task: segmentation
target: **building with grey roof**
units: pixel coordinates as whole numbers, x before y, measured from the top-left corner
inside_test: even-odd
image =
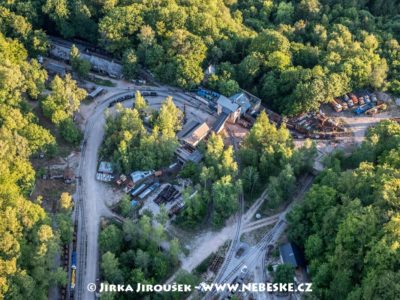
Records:
[[[217,104],[217,114],[220,115],[224,113],[228,115],[228,121],[235,123],[236,121],[240,116],[241,110],[239,105],[235,103],[230,99],[222,95],[218,97]]]
[[[111,162],[101,161],[99,166],[98,171],[99,173],[112,174],[113,172],[113,166]]]
[[[202,160],[203,156],[200,151],[191,149],[183,146],[176,149],[175,153],[178,159],[181,163],[185,163],[190,161],[194,163],[198,163]]]
[[[240,106],[241,111],[241,115],[242,115],[250,110],[251,110],[252,106],[249,99],[246,95],[245,93],[237,93],[230,97],[229,97],[233,103],[235,103]]]
[[[218,116],[218,117],[214,124],[213,123],[212,131],[213,131],[218,134],[219,133],[221,132],[224,127],[225,124],[228,119],[229,115],[223,112]]]
[[[80,58],[84,60],[89,61],[93,70],[100,73],[107,75],[113,78],[122,78],[122,65],[118,62],[103,55],[91,52],[83,46],[78,44],[74,44],[80,51]],[[64,61],[69,62],[69,56],[71,47],[73,43],[53,37],[50,37],[51,46],[49,52],[51,56]]]
[[[58,76],[64,77],[65,76],[67,72],[66,68],[62,65],[57,64],[49,62],[49,63],[44,64],[44,68],[51,74],[56,75],[60,75]]]
[[[293,243],[292,244],[291,242],[280,245],[279,250],[280,252],[280,256],[282,263],[291,265],[296,268],[302,267],[300,268],[302,268],[306,267],[306,264],[304,256],[302,252],[298,247],[298,246]]]
[[[98,96],[104,92],[104,88],[100,87],[96,87],[94,90],[89,93],[87,97],[90,99],[93,99]]]

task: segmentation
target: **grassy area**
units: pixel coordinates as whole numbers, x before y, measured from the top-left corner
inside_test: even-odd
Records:
[[[262,185],[264,186],[259,187],[255,190],[254,190],[252,194],[246,193],[244,193],[244,211],[247,211],[262,194],[266,188],[266,185]],[[260,212],[260,208],[257,212],[259,213]],[[266,201],[265,202],[264,200],[264,206]]]
[[[116,84],[109,80],[100,78],[95,76],[90,76],[87,80],[92,82],[98,85],[106,86],[111,87],[115,87],[116,85]]]
[[[210,265],[212,261],[215,258],[216,254],[214,253],[212,253],[204,260],[195,268],[193,273],[195,274],[202,275],[202,274],[207,272],[208,268]]]
[[[267,217],[275,215],[283,210],[285,210],[284,209],[290,201],[286,201],[278,206],[276,207],[271,207],[266,199],[259,209],[258,213],[260,213],[262,217]],[[256,220],[255,217],[254,220]]]
[[[241,234],[240,241],[248,244],[253,245],[257,244],[265,235],[265,234],[273,228],[273,225],[266,225],[268,226],[261,227],[252,231]]]
[[[31,196],[30,194],[30,199],[34,201],[41,196],[42,200],[41,206],[48,212],[56,213],[59,199],[62,192],[67,192],[73,195],[75,188],[75,184],[65,185],[62,179],[44,180],[40,178],[36,178],[34,190],[33,190]]]

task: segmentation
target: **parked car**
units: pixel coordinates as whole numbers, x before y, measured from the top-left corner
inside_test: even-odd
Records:
[[[358,103],[358,99],[354,94],[350,94],[350,97],[354,104],[355,105],[359,104]]]
[[[348,103],[350,99],[348,95],[345,94],[343,97],[343,100],[347,103]]]
[[[248,267],[249,266],[245,265],[241,268],[241,273],[243,274],[247,274],[248,272]]]
[[[355,107],[354,106],[354,104],[352,100],[350,98],[349,101],[347,103],[349,108]]]
[[[374,116],[378,111],[379,110],[375,107],[374,107],[370,109],[365,112],[365,114],[372,116]]]
[[[365,95],[364,98],[366,104],[371,103],[370,97],[367,95]]]
[[[336,111],[334,112],[341,112],[342,110],[342,106],[335,101],[333,99],[330,103],[331,107]]]
[[[240,247],[236,253],[235,256],[237,258],[241,257],[244,252],[245,252],[245,248],[244,247]]]
[[[372,102],[376,102],[374,103],[378,102],[378,100],[376,96],[377,95],[372,94],[371,97]]]
[[[360,96],[362,97],[359,97],[358,101],[359,99],[359,105],[361,106],[365,104],[364,97]]]
[[[340,99],[338,98],[334,100],[336,101],[334,102],[336,102],[340,105],[342,106],[342,110],[347,110],[348,108],[348,104]]]
[[[354,112],[356,115],[360,115],[365,113],[367,111],[372,108],[372,104],[367,104],[360,106],[355,109]]]

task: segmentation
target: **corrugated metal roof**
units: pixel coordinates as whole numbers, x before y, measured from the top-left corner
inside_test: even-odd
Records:
[[[103,92],[104,88],[100,87],[98,87],[87,95],[89,96],[87,97],[91,97],[93,98],[97,96],[102,92]]]
[[[217,103],[217,104],[228,110],[230,112],[235,112],[239,108],[238,104],[234,103],[229,99],[226,97],[222,95],[218,98]]]
[[[102,161],[102,163],[101,161],[98,169],[98,172],[103,173],[109,173],[109,174],[113,173],[113,167],[111,162]]]

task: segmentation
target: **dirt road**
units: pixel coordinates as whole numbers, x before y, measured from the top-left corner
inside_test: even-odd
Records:
[[[182,269],[186,270],[190,272],[202,262],[210,255],[218,250],[219,247],[229,240],[234,239],[237,226],[237,219],[233,218],[227,222],[225,227],[220,230],[216,232],[208,231],[198,236],[191,244],[191,251],[190,255],[186,257],[181,261],[182,265]],[[245,214],[241,215],[243,224],[241,225],[245,227],[247,223],[249,223],[259,207],[261,206],[264,201],[266,196],[266,192],[263,192],[261,196],[252,205]],[[166,282],[168,282],[176,275],[174,275]]]

